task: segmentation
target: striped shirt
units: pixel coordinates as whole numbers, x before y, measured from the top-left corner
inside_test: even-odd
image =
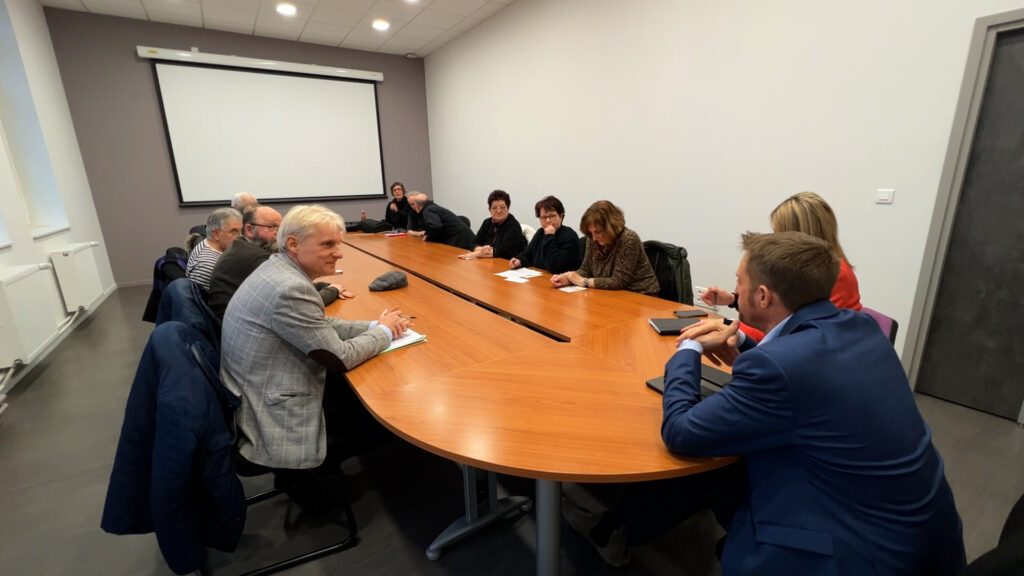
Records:
[[[190,254],[188,259],[186,271],[186,276],[190,279],[198,284],[205,290],[209,289],[214,267],[223,254],[208,244],[208,240],[205,239],[196,245]]]

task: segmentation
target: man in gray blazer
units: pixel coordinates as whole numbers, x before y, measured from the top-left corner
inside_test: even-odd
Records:
[[[243,398],[236,415],[240,454],[250,462],[272,468],[305,469],[321,466],[327,455],[327,437],[323,403],[327,370],[340,375],[384,350],[394,337],[402,336],[409,323],[399,310],[385,310],[377,321],[347,321],[326,317],[323,304],[312,279],[335,273],[336,261],[343,257],[340,250],[345,225],[341,217],[323,206],[296,206],[287,213],[278,230],[279,253],[272,255],[243,282],[228,304],[223,321],[221,376],[227,387]],[[345,385],[345,379],[332,379],[331,385]]]

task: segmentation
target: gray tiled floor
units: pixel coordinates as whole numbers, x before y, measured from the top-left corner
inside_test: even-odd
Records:
[[[119,289],[10,394],[11,406],[0,422],[0,574],[168,574],[152,535],[115,537],[101,532],[98,524],[128,388],[151,325],[139,321],[148,288]],[[345,465],[352,474],[355,512],[361,523],[362,543],[354,549],[294,570],[292,574],[527,574],[533,571],[534,524],[530,514],[503,523],[448,551],[439,562],[428,562],[422,552],[435,535],[462,512],[460,476],[456,466],[398,441],[373,454]],[[1013,423],[921,395],[918,402],[933,431],[964,521],[969,558],[992,547],[1011,504],[1024,490],[1024,430]],[[241,549],[228,559],[215,555],[211,561],[221,574],[234,572],[258,551],[260,559],[306,544],[305,536],[320,540],[331,535],[329,528],[312,528],[282,499],[251,508]],[[709,550],[719,533],[707,515],[695,518],[653,545],[636,550],[631,567],[616,574],[718,574],[718,567]],[[563,531],[563,574],[603,574],[604,566],[581,539],[565,527]],[[532,482],[503,477],[503,488],[514,493],[531,495]],[[299,526],[282,525],[287,511]]]

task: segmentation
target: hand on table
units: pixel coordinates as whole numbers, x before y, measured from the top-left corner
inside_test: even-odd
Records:
[[[517,269],[521,267],[522,265],[521,261],[517,258],[513,257],[509,262],[509,268],[512,269]]]
[[[355,294],[349,290],[344,287],[342,283],[331,283],[330,286],[334,288],[338,291],[338,299],[347,299],[354,298]]]

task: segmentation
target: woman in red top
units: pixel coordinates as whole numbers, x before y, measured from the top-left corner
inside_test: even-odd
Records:
[[[840,260],[840,270],[830,298],[833,304],[839,308],[861,310],[861,304],[857,279],[838,240],[838,225],[833,211],[823,198],[813,192],[801,192],[790,197],[777,206],[771,213],[771,224],[774,232],[798,231],[823,239],[829,243]],[[736,294],[717,287],[711,287],[699,296],[702,301],[710,305],[724,304],[736,308]],[[740,329],[749,336],[759,341],[764,337],[763,333],[751,327],[741,324]]]

